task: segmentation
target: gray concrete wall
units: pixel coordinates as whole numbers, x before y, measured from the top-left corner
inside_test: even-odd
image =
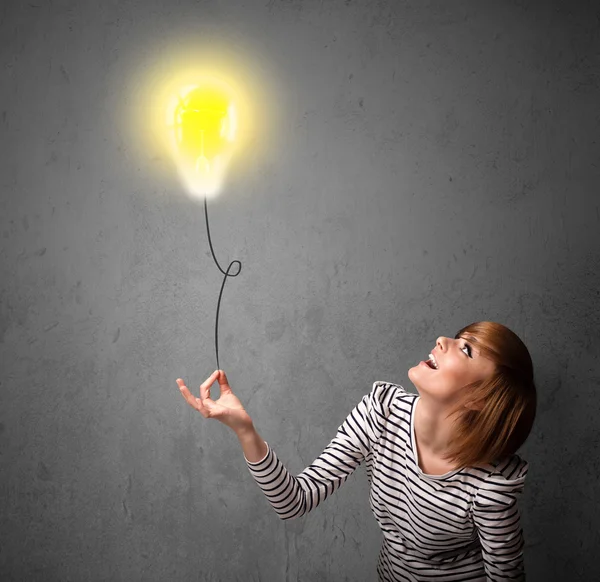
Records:
[[[125,118],[147,107],[140,89],[162,58],[185,44],[227,45],[250,79],[264,79],[271,98],[256,117],[267,129],[254,134],[255,159],[230,175],[221,196],[208,204],[214,250],[222,266],[240,259],[243,272],[225,283],[219,321],[219,363],[265,439],[295,475],[314,460],[375,380],[394,381],[415,392],[406,371],[428,354],[436,339],[478,319],[498,321],[513,329],[531,349],[540,399],[536,425],[521,453],[531,464],[522,506],[528,580],[600,580],[598,470],[599,286],[599,20],[592,3],[316,1],[16,2],[0,7],[0,579],[5,580],[265,580],[374,580],[381,535],[369,508],[364,466],[324,504],[301,520],[281,523],[250,476],[235,435],[217,421],[205,419],[185,405],[174,380],[180,376],[195,390],[216,369],[214,324],[222,276],[210,256],[203,206],[183,193],[170,160],[151,143],[134,136]]]

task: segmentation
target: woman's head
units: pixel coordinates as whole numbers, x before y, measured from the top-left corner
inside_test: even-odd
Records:
[[[535,418],[537,399],[532,360],[526,346],[514,332],[499,323],[484,321],[471,324],[463,328],[456,334],[454,339],[441,336],[432,352],[438,364],[438,369],[434,370],[423,365],[416,366],[409,371],[410,378],[421,394],[425,394],[447,412],[446,418],[453,418],[453,437],[444,458],[462,466],[473,466],[499,460],[516,452],[526,440],[532,428]]]

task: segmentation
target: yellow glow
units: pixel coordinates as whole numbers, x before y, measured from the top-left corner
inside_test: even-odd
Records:
[[[120,126],[126,128],[127,143],[124,150],[128,166],[139,170],[144,176],[151,172],[161,180],[155,184],[161,189],[160,182],[166,186],[177,176],[191,198],[215,197],[230,177],[243,180],[248,173],[258,171],[269,159],[268,149],[277,154],[276,129],[286,122],[281,119],[283,99],[265,66],[269,58],[257,47],[241,46],[240,38],[233,44],[214,38],[203,41],[182,40],[183,35],[174,32],[176,39],[170,48],[160,44],[143,47],[123,58],[114,78],[116,82],[127,78],[128,88],[124,95],[122,87],[115,85],[115,95],[120,94]],[[250,194],[250,189],[236,189],[238,197]],[[170,188],[174,194],[182,191]]]
[[[219,190],[234,150],[237,121],[236,97],[232,88],[217,78],[205,76],[196,84],[184,87],[171,99],[166,111],[166,124],[169,131],[172,154],[177,164],[180,175],[190,193],[196,195],[211,195]]]

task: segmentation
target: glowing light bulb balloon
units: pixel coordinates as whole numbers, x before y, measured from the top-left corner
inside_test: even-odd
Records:
[[[221,191],[235,154],[236,172],[254,168],[268,145],[272,147],[273,130],[281,116],[280,105],[282,101],[261,63],[257,65],[250,52],[245,51],[243,56],[235,49],[211,39],[208,43],[178,40],[171,47],[161,51],[160,58],[151,54],[151,61],[137,72],[131,72],[131,91],[128,99],[123,100],[122,123],[130,127],[136,146],[133,150],[142,155],[140,162],[148,162],[148,147],[154,155],[152,161],[161,162],[164,154],[169,155],[187,196],[195,201],[203,199],[208,240],[213,258],[223,277],[216,310],[215,345],[217,368],[220,369],[218,331],[220,304],[226,280],[241,274],[241,261],[233,260],[223,269],[215,257],[209,227],[207,198],[213,198]],[[250,195],[248,191],[238,187],[236,194],[237,199]],[[165,166],[158,163],[147,168],[162,172]],[[195,205],[185,204],[188,209]]]
[[[208,238],[214,261],[221,272],[225,275],[219,296],[215,327],[215,345],[217,365],[220,370],[218,348],[218,322],[221,297],[227,277],[236,277],[241,271],[241,261],[232,261],[225,272],[221,267],[214,254],[210,235],[206,197],[218,192],[222,184],[224,176],[232,154],[237,125],[237,114],[231,91],[225,83],[209,78],[204,78],[197,84],[184,87],[171,101],[167,110],[167,125],[170,130],[171,151],[176,163],[181,178],[190,194],[199,197],[203,195]],[[232,274],[231,269],[237,263],[238,271]]]
[[[218,192],[221,186],[234,149],[234,144],[237,126],[237,113],[231,90],[224,83],[215,79],[205,78],[196,85],[185,86],[172,100],[167,110],[167,125],[170,131],[171,152],[177,165],[180,176],[189,193],[196,196],[209,196]]]

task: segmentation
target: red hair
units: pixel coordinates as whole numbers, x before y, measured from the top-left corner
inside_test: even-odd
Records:
[[[466,385],[462,397],[447,416],[455,416],[454,433],[444,458],[464,467],[492,463],[514,454],[524,444],[532,429],[536,414],[537,398],[532,359],[526,346],[515,333],[502,324],[488,321],[471,323],[456,334],[455,339],[464,339],[481,352],[481,356],[490,359],[495,365],[495,371],[485,380]],[[477,410],[470,409],[468,405],[474,404]]]

